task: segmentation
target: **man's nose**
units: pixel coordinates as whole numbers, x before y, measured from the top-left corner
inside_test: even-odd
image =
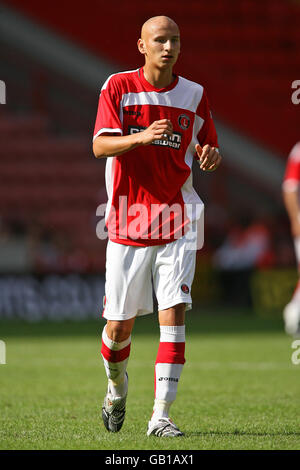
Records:
[[[169,40],[165,42],[165,49],[166,51],[170,51],[172,48],[172,42]]]

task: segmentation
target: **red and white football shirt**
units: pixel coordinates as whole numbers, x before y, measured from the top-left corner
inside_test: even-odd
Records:
[[[154,87],[145,79],[142,68],[133,71],[112,74],[103,85],[100,96],[94,134],[94,140],[100,135],[127,135],[142,131],[156,120],[169,119],[173,126],[173,135],[166,140],[158,140],[147,146],[140,146],[122,155],[107,158],[106,167],[106,185],[108,200],[105,217],[109,238],[117,243],[140,246],[159,245],[173,241],[189,222],[198,217],[196,208],[203,203],[193,188],[191,168],[195,153],[195,144],[218,146],[217,135],[211,115],[207,98],[203,86],[176,75],[174,80],[168,87],[160,89]],[[187,214],[187,207],[192,208]]]
[[[283,183],[283,189],[286,191],[293,191],[297,190],[300,182],[300,142],[298,142],[293,148],[290,153],[287,162]]]

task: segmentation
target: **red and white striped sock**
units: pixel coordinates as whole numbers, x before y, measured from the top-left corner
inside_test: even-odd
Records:
[[[185,360],[184,354],[185,352],[185,326],[160,326],[160,341],[155,366],[155,397],[152,420],[155,420],[161,417],[168,417],[169,409],[176,397],[178,384]]]
[[[125,340],[119,343],[114,341],[109,338],[106,332],[106,327],[104,327],[102,335],[102,343],[101,352],[107,377],[108,377],[110,391],[113,397],[123,397],[127,392],[127,387],[128,387],[126,374],[125,374],[130,353],[131,340],[131,336]]]

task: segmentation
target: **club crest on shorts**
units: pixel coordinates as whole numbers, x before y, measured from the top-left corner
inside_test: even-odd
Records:
[[[190,125],[190,117],[185,114],[181,114],[180,116],[179,114],[178,120],[179,126],[184,130],[188,129],[188,128]]]
[[[189,294],[189,288],[186,284],[182,284],[181,287],[182,292],[185,294]]]

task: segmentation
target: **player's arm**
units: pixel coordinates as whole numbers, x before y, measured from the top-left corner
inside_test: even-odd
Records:
[[[100,135],[94,140],[93,147],[93,151],[96,158],[119,156],[139,146],[149,145],[156,140],[161,139],[165,139],[167,135],[172,135],[173,131],[172,123],[167,119],[164,119],[155,121],[147,128],[141,132],[123,136],[116,136]]]
[[[218,142],[217,135],[210,108],[207,96],[205,91],[203,91],[202,97],[197,109],[196,113],[204,122],[197,136],[198,143],[195,145],[195,149],[196,153],[195,157],[198,161],[201,169],[204,171],[213,171],[217,169],[221,162],[222,158],[218,150]]]
[[[283,201],[290,219],[292,236],[296,237],[300,237],[300,212],[299,201],[298,186],[293,189],[287,189],[283,188]]]

